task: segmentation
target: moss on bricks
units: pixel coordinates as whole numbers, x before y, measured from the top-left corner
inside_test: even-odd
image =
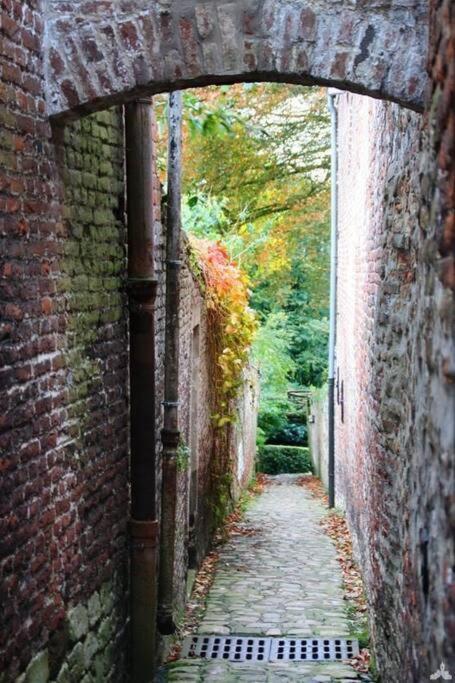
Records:
[[[88,613],[86,607],[82,605],[79,605],[69,611],[68,614],[69,638],[74,642],[78,641],[87,634],[89,625],[88,620]]]
[[[39,653],[32,659],[27,668],[23,677],[20,677],[20,683],[48,683],[50,674],[49,667],[49,656],[47,650],[46,650]]]

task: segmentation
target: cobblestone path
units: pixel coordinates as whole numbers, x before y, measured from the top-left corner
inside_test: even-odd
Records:
[[[271,479],[272,483],[261,496],[254,500],[247,512],[244,525],[255,530],[252,536],[235,535],[223,548],[214,583],[208,598],[206,613],[197,633],[214,635],[313,636],[349,637],[349,626],[345,614],[340,571],[332,542],[322,533],[319,522],[325,513],[324,507],[303,488],[297,485],[295,476],[285,475]],[[243,681],[253,683],[280,681],[298,681],[302,683],[345,683],[370,679],[359,675],[348,665],[341,663],[302,663],[298,662],[268,663],[232,663],[218,660],[182,659],[168,666],[163,680],[181,683],[199,682],[203,683]]]

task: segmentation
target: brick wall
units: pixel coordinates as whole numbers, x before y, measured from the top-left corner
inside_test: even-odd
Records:
[[[442,556],[440,560],[443,575],[438,582],[439,592],[434,609],[442,605],[441,615],[438,620],[438,633],[444,632],[450,645],[446,646],[447,657],[451,659],[451,672],[455,671],[455,657],[453,646],[455,638],[455,554],[453,539],[455,535],[455,517],[453,513],[453,497],[455,475],[453,469],[455,394],[455,295],[455,58],[455,8],[451,0],[432,0],[431,5],[430,31],[432,48],[430,52],[429,69],[432,81],[428,96],[427,108],[430,113],[428,123],[431,134],[426,140],[427,174],[422,174],[421,188],[425,201],[423,209],[424,218],[427,222],[429,217],[435,221],[434,230],[440,256],[438,267],[438,276],[446,289],[442,291],[437,283],[436,287],[439,297],[438,311],[442,318],[435,331],[444,344],[433,349],[434,366],[439,368],[439,380],[443,387],[439,399],[446,408],[436,427],[444,436],[444,448],[439,456],[439,481],[447,482],[444,488],[446,492],[438,507],[438,523],[443,529],[443,537],[452,538],[440,552]],[[432,628],[431,620],[427,625],[427,630]]]
[[[240,80],[286,80],[304,85],[321,83],[408,103],[411,107],[422,108],[427,77],[424,69],[428,34],[428,4],[426,0],[390,0],[386,3],[354,3],[343,0],[335,4],[330,0],[295,1],[291,0],[232,0],[213,3],[200,0],[177,2],[166,0],[130,0],[126,2],[82,0],[48,0],[48,27],[45,59],[49,110],[55,116],[76,109],[90,111],[124,101],[125,97],[134,98],[139,90],[152,94],[165,91],[170,83],[176,82],[187,87]]]
[[[429,147],[424,118],[391,105],[347,94],[339,96],[340,206],[337,361],[344,392],[344,421],[338,404],[336,414],[337,501],[346,507],[369,592],[372,626],[379,669],[384,680],[423,681],[444,662],[453,667],[453,639],[450,634],[451,596],[453,592],[453,532],[450,511],[453,498],[454,386],[444,376],[444,368],[453,347],[453,297],[439,279],[443,262],[438,254],[437,222],[431,214],[433,153]]]
[[[0,453],[0,572],[2,603],[0,638],[0,680],[9,681],[28,668],[26,679],[66,677],[69,668],[77,681],[89,669],[103,680],[117,680],[124,667],[126,607],[127,435],[127,322],[123,283],[125,274],[122,135],[118,112],[105,112],[53,132],[45,114],[43,62],[43,15],[40,0],[1,0],[0,85]],[[423,680],[444,660],[451,665],[453,636],[453,468],[452,464],[454,397],[453,340],[453,144],[453,2],[432,0],[432,89],[422,131],[420,118],[391,105],[349,99],[353,107],[342,112],[346,141],[341,193],[350,211],[341,217],[345,241],[339,248],[355,275],[348,284],[346,264],[341,272],[339,304],[357,330],[352,345],[349,326],[339,338],[338,359],[345,385],[346,423],[338,424],[339,462],[350,462],[351,475],[337,471],[369,586],[378,659],[385,680]],[[218,41],[206,64],[223,48],[223,75],[239,74],[243,66],[229,66],[230,58],[247,60],[252,71],[282,78],[287,62],[274,63],[267,32],[282,21],[264,27],[254,12],[244,15],[247,38],[235,55]],[[203,519],[213,519],[212,499],[205,494],[216,452],[207,457],[207,419],[202,415],[199,439],[198,512]],[[121,100],[131,85],[148,89],[131,33],[122,32],[132,80],[115,91]],[[157,301],[157,396],[162,395],[164,302],[162,274]],[[295,4],[279,9],[292,21],[282,34],[285,56],[294,30],[296,61],[302,49]],[[426,3],[415,3],[417,30],[407,34],[419,44],[419,59],[405,66],[420,71]],[[422,83],[411,93],[410,80],[392,78],[387,95],[419,102]],[[235,39],[228,26],[240,29],[239,5],[227,4],[221,24],[223,36]],[[194,318],[186,312],[186,341],[182,342],[184,377],[194,338]],[[178,23],[202,34],[198,47],[214,43],[213,26]],[[182,472],[180,494],[181,530],[186,514],[187,479]],[[171,43],[165,43],[167,61],[155,53],[156,65],[178,63]],[[186,552],[181,532],[178,573],[182,593]],[[84,44],[92,52],[91,73],[103,66],[92,40]],[[197,547],[206,548],[210,523],[199,526]],[[366,158],[355,158],[361,131],[367,136]],[[210,386],[200,341],[201,387]],[[320,44],[321,68],[335,67]],[[186,424],[192,426],[191,395],[186,394]],[[113,94],[105,78],[105,91],[89,91],[88,98]],[[162,273],[163,246],[158,235],[157,261]],[[72,92],[58,92],[64,110]],[[363,32],[349,58],[353,63],[362,42]],[[161,425],[161,404],[157,399],[157,430]],[[398,56],[402,60],[404,42],[396,40]],[[97,73],[98,84],[114,63]],[[72,104],[83,101],[88,93],[80,91]],[[191,67],[192,52],[186,52],[185,65]],[[392,10],[412,12],[395,2]],[[67,12],[81,3],[64,3]],[[381,73],[373,74],[374,83],[382,83]],[[368,399],[360,402],[356,397],[363,390]],[[193,292],[184,306],[194,305]],[[269,19],[276,9],[268,2]],[[339,83],[343,73],[329,77]],[[70,68],[81,66],[72,58]]]
[[[65,660],[79,671],[87,652],[106,677],[119,666],[124,648],[115,647],[125,628],[125,581],[127,489],[126,322],[120,275],[124,271],[123,180],[122,138],[117,113],[105,113],[55,132],[53,141],[44,106],[41,43],[43,24],[40,3],[6,1],[2,2],[0,176],[0,354],[1,372],[0,465],[2,474],[0,499],[2,608],[0,635],[1,678],[9,682],[30,664],[29,675],[46,670],[54,677]],[[96,642],[87,634],[90,628],[105,635]],[[91,604],[89,619],[85,610]]]
[[[2,295],[0,332],[1,388],[0,446],[1,490],[0,502],[2,609],[0,635],[1,681],[9,681],[22,673],[28,679],[82,680],[87,672],[103,680],[120,680],[125,670],[128,582],[127,570],[128,470],[128,331],[127,326],[123,124],[121,111],[114,108],[52,130],[44,115],[40,46],[41,17],[33,3],[3,3],[2,26],[10,38],[2,42],[2,96],[6,106],[1,111],[0,232],[0,286]],[[183,272],[181,319],[181,373],[182,427],[186,443],[196,445],[197,512],[192,535],[194,563],[199,562],[207,548],[213,526],[213,501],[210,476],[212,462],[209,366],[207,358],[205,316],[201,291],[186,265]],[[165,308],[164,232],[159,213],[161,199],[158,178],[154,178],[157,293],[156,304],[156,432],[157,470],[155,494],[159,511]],[[189,476],[183,464],[180,476],[176,544],[176,605],[183,608],[188,560]],[[199,325],[199,368],[194,374],[194,329]],[[196,379],[199,387],[196,402],[191,389]]]

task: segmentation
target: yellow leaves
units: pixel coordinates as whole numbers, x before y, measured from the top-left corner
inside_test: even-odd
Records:
[[[190,246],[206,285],[207,308],[211,333],[213,340],[212,349],[214,370],[216,374],[214,381],[219,393],[215,398],[219,409],[212,419],[219,428],[235,421],[235,400],[242,385],[243,369],[248,361],[249,351],[257,325],[254,313],[248,308],[249,292],[249,280],[236,264],[231,261],[223,244],[200,239],[190,235]]]
[[[224,416],[220,418],[219,418],[217,422],[217,426],[221,428],[222,427],[233,422],[233,418],[230,416]]]

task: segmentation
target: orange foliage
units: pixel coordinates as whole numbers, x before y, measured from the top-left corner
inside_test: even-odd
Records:
[[[243,371],[249,359],[249,352],[256,327],[256,320],[253,312],[248,305],[249,294],[247,277],[229,257],[226,249],[221,243],[197,238],[191,234],[190,246],[205,287],[209,322],[210,344],[215,376],[215,389],[214,396],[216,405],[215,422],[220,428],[235,419],[235,399],[243,382]]]

